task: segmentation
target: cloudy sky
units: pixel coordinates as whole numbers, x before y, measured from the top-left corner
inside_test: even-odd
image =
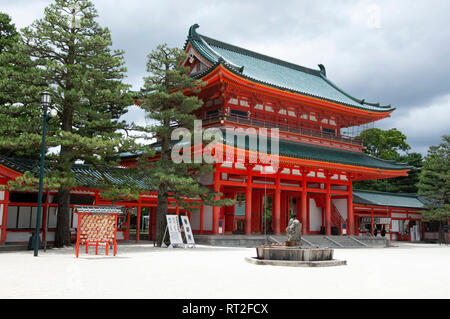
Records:
[[[198,32],[213,38],[297,64],[316,69],[319,63],[326,65],[327,77],[351,94],[367,101],[393,105],[397,109],[390,118],[377,122],[375,126],[384,129],[395,127],[406,134],[413,151],[425,154],[429,146],[439,144],[442,135],[450,133],[450,1],[410,1],[406,0],[388,1],[303,1],[297,0],[261,1],[235,1],[103,0],[93,0],[98,12],[100,25],[109,27],[112,33],[114,47],[125,50],[128,73],[127,81],[136,91],[141,87],[145,73],[146,55],[159,44],[165,42],[170,46],[183,47],[189,26],[197,22],[200,26]],[[0,0],[0,10],[10,14],[18,29],[31,24],[35,19],[43,16],[43,10],[52,0]],[[132,106],[126,119],[142,121],[142,115]]]

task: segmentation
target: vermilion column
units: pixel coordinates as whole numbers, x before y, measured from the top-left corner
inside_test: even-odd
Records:
[[[202,206],[200,208],[200,234],[203,234],[204,216],[204,206],[202,203]]]
[[[245,232],[246,236],[251,234],[252,226],[252,195],[251,176],[249,176],[247,180],[246,192],[245,203]]]
[[[213,206],[213,234],[218,234],[219,230],[219,221],[220,207],[216,206]],[[220,189],[220,179],[219,164],[216,164],[215,168],[214,177],[214,191],[219,193]],[[221,198],[218,196],[215,198],[217,200]]]
[[[326,235],[331,235],[331,196],[330,183],[328,180],[326,183],[326,204],[325,217],[326,231]]]
[[[272,220],[273,226],[273,231],[275,235],[281,234],[280,233],[280,206],[281,194],[280,183],[280,179],[277,172],[276,183],[276,185],[273,204],[273,215],[272,213],[273,222]]]
[[[0,245],[1,244],[5,244],[6,240],[7,230],[7,215],[8,211],[9,195],[9,191],[5,191],[4,196],[4,200],[2,216],[2,225],[0,225],[1,229]]]
[[[136,229],[136,242],[139,242],[140,238],[140,232],[141,210],[141,202],[139,199],[138,203],[137,212]]]
[[[350,182],[348,186],[347,208],[347,234],[349,235],[353,235],[354,233],[354,223],[353,204],[352,184],[352,183],[351,179]]]
[[[307,219],[307,191],[306,189],[307,185],[306,181],[306,177],[304,174],[304,178],[302,181],[302,185],[301,204],[301,216],[302,230],[302,234],[308,234]]]

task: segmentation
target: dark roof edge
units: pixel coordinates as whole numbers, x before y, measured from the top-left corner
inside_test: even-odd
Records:
[[[349,98],[360,104],[365,105],[382,108],[390,110],[395,110],[390,104],[388,105],[381,105],[378,103],[373,103],[365,102],[365,99],[358,99],[348,93],[336,85],[335,83],[328,79],[324,73],[319,74],[323,80],[324,80],[330,85],[341,93],[348,97]]]
[[[353,192],[362,192],[374,194],[387,195],[404,197],[408,197],[417,198],[418,200],[419,195],[416,193],[401,193],[387,192],[377,191],[365,190],[353,189]]]

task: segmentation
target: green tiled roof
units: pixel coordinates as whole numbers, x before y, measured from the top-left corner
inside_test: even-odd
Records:
[[[127,172],[127,168],[116,167],[112,168],[96,169],[91,166],[83,164],[74,164],[72,168],[72,172],[79,186],[88,187],[105,186],[106,182],[109,182],[116,185],[122,185],[128,182],[138,183],[136,184],[142,188],[152,190],[154,187],[147,185],[143,181],[130,176]],[[0,164],[22,174],[27,171],[33,172],[38,176],[39,167],[39,163],[35,161],[26,159],[16,158],[12,158],[0,155]],[[50,167],[46,166],[44,171],[51,171]]]
[[[424,208],[424,204],[419,198],[417,194],[397,193],[380,192],[360,190],[353,190],[353,202],[357,204],[367,205],[386,206],[413,208],[421,209]]]
[[[385,160],[373,157],[363,152],[343,150],[327,147],[318,146],[310,144],[284,140],[279,139],[279,155],[281,156],[326,162],[351,165],[390,170],[405,170],[412,167],[401,163],[397,163],[394,161]],[[247,136],[245,139],[245,149],[249,151],[249,140]],[[267,153],[271,154],[271,147],[270,140],[268,137]],[[230,137],[228,137],[224,132],[224,142],[231,143]],[[237,145],[237,139],[235,136],[233,145]],[[259,151],[259,145],[257,145],[257,151]],[[255,146],[251,149],[254,150]]]
[[[402,163],[398,163],[394,161],[379,159],[362,152],[343,150],[329,147],[325,147],[304,143],[279,139],[279,156],[303,159],[350,165],[390,170],[404,170],[412,168],[412,167]],[[237,136],[234,137],[234,141],[231,141],[231,137],[226,135],[226,129],[221,129],[223,138],[222,141],[224,144],[229,143],[234,146],[238,146],[237,140]],[[134,158],[140,155],[128,152],[119,154],[119,158]],[[247,135],[245,138],[245,149],[249,151],[249,139]],[[268,138],[267,151],[271,155],[271,149],[270,138]],[[255,146],[251,150],[259,151],[259,145]],[[159,144],[157,141],[155,145]]]
[[[221,64],[228,69],[239,76],[263,84],[284,90],[318,98],[344,105],[361,109],[379,112],[387,112],[395,109],[389,105],[380,107],[379,103],[370,103],[366,102],[362,99],[355,98],[338,87],[326,77],[325,66],[319,65],[320,70],[316,70],[293,64],[235,46],[201,35],[196,32],[198,25],[196,24],[190,27],[188,36],[184,49],[189,41],[195,49],[206,59],[213,65],[210,68],[194,76],[199,78],[210,72],[219,64]]]

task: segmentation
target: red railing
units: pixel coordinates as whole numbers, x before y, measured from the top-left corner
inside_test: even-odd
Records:
[[[342,216],[336,206],[332,203],[331,204],[331,218],[332,224],[340,229],[340,234],[342,234],[342,227],[344,223],[344,220]]]
[[[204,125],[218,122],[222,120],[228,122],[246,125],[253,127],[270,128],[277,128],[281,131],[289,132],[312,137],[327,139],[350,144],[361,146],[362,142],[360,139],[353,137],[340,134],[328,132],[316,129],[300,127],[295,123],[289,123],[287,120],[278,122],[262,119],[249,118],[246,116],[234,114],[225,115],[217,113],[212,115],[207,116],[202,119]]]

